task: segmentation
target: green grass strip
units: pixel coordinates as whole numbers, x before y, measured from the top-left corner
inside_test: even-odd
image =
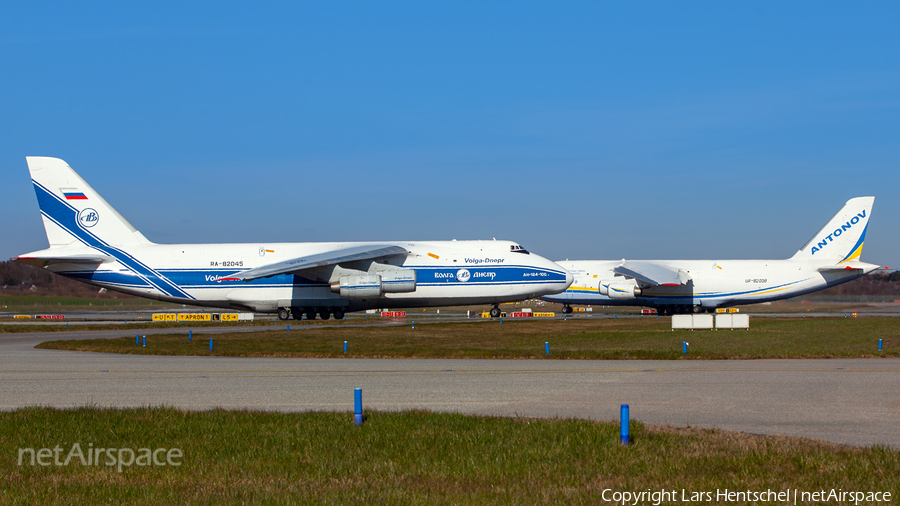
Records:
[[[604,488],[618,491],[673,490],[699,491],[772,489],[888,491],[900,498],[900,452],[881,447],[852,448],[797,438],[767,437],[709,430],[654,428],[632,423],[633,444],[620,445],[617,425],[576,420],[537,420],[481,417],[421,412],[369,413],[363,426],[353,426],[351,413],[187,412],[163,408],[117,410],[88,408],[69,410],[30,408],[0,414],[0,471],[3,479],[0,494],[2,504],[261,504],[599,504]],[[104,464],[87,466],[74,459],[64,466],[18,465],[19,448],[61,448],[62,461],[75,442],[86,448],[179,448],[183,453],[180,466],[125,466],[121,472]]]
[[[564,359],[714,359],[892,357],[900,356],[900,318],[761,318],[751,320],[751,330],[671,331],[668,319],[645,319],[601,319],[526,321],[474,321],[466,323],[446,323],[387,326],[341,326],[337,328],[321,328],[315,324],[292,324],[292,330],[215,334],[215,330],[195,332],[193,341],[187,342],[187,332],[147,336],[147,346],[135,345],[134,334],[117,339],[53,341],[40,344],[38,348],[132,354],[268,357],[443,358]],[[214,351],[209,351],[209,337],[215,338]],[[682,343],[689,342],[688,354],[683,354]],[[550,342],[550,355],[545,354],[544,342]],[[878,339],[884,339],[882,352],[877,349]],[[348,353],[343,353],[343,341],[348,341]]]

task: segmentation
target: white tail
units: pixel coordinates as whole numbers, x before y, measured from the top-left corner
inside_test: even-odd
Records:
[[[874,197],[859,197],[849,200],[839,212],[831,218],[821,230],[800,250],[791,258],[795,260],[807,260],[826,261],[836,264],[846,263],[859,259],[864,243],[868,224],[874,202]]]
[[[131,246],[151,243],[88,184],[63,160],[50,157],[26,157],[33,182],[47,236],[51,247],[71,245],[86,245],[93,246],[98,243],[114,246]]]

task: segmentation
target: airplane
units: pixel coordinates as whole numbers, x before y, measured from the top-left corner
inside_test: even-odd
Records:
[[[574,274],[575,280],[569,288],[561,293],[540,297],[545,301],[564,304],[563,313],[572,313],[572,305],[643,306],[656,308],[658,315],[713,312],[718,308],[771,301],[798,296],[847,282],[876,270],[879,266],[862,262],[860,258],[875,197],[858,197],[847,201],[843,208],[792,257],[784,260],[642,260],[562,261],[556,262]]]
[[[500,317],[499,303],[519,301],[565,290],[572,282],[572,275],[560,266],[510,241],[429,241],[215,244],[157,244],[148,240],[87,183],[63,160],[50,157],[26,157],[50,248],[12,258],[17,262],[33,265],[79,281],[133,295],[175,303],[277,314],[279,319],[344,318],[344,313],[384,307],[423,307],[492,304],[491,317]]]

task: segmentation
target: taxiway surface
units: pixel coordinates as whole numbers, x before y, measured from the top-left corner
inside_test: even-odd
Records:
[[[617,419],[620,404],[630,404],[632,418],[649,424],[714,428],[759,434],[799,436],[858,446],[881,444],[900,449],[900,359],[612,361],[554,360],[356,359],[297,359],[118,355],[34,349],[34,345],[45,340],[93,337],[106,333],[120,335],[123,331],[79,332],[0,335],[0,410],[36,405],[68,408],[89,405],[108,407],[168,406],[186,409],[221,408],[290,411],[321,410],[352,410],[352,388],[362,388],[366,408],[380,410],[426,409],[435,411],[526,417],[566,417],[607,420]]]

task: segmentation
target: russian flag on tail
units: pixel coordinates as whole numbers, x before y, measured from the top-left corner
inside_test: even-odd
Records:
[[[88,200],[87,196],[82,192],[77,191],[68,189],[61,189],[62,192],[66,200]]]

